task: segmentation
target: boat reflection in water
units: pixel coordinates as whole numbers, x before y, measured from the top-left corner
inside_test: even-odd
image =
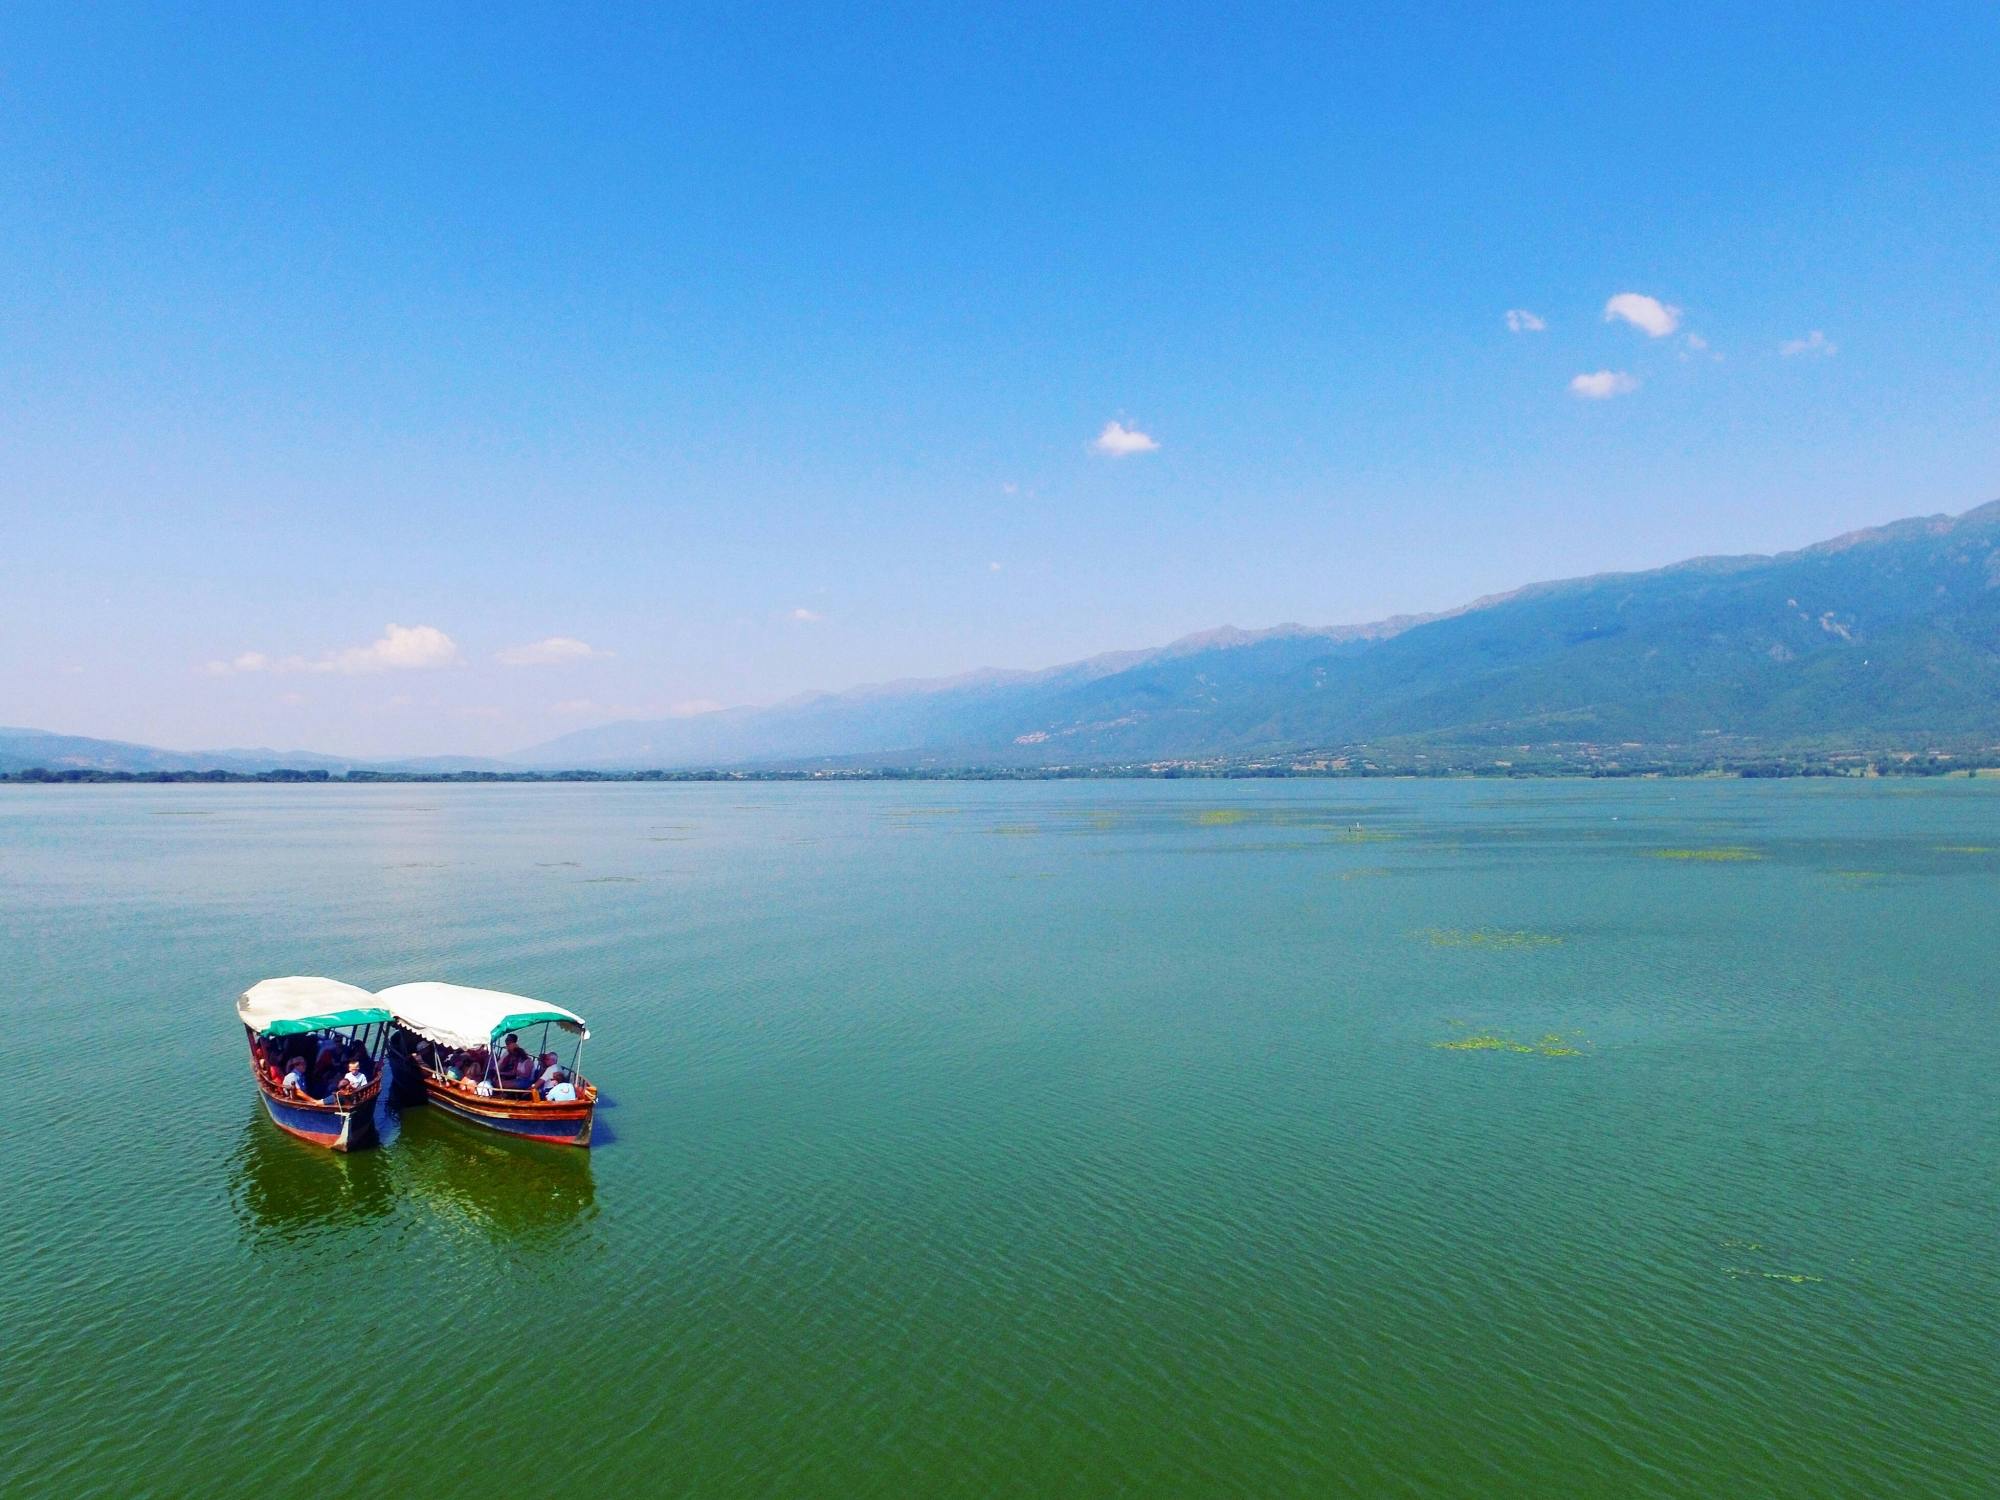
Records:
[[[396,1206],[391,1164],[383,1152],[350,1154],[326,1152],[268,1128],[258,1111],[249,1114],[229,1163],[232,1203],[245,1234],[252,1240],[297,1242],[327,1233],[348,1233],[356,1223],[386,1217]]]
[[[497,1239],[518,1240],[569,1231],[595,1217],[595,1187],[590,1153],[582,1151],[552,1152],[498,1133],[470,1131],[442,1112],[419,1107],[393,1112],[398,1124],[394,1150],[377,1154],[389,1167],[397,1197],[407,1209]]]
[[[245,1238],[256,1243],[302,1243],[322,1236],[351,1234],[358,1225],[373,1224],[376,1232],[394,1215],[411,1225],[429,1224],[448,1233],[472,1232],[495,1241],[529,1242],[573,1231],[596,1216],[592,1160],[588,1152],[551,1152],[495,1134],[468,1131],[438,1112],[418,1108],[403,1112],[388,1110],[383,1125],[392,1149],[347,1155],[320,1151],[275,1131],[250,1114],[228,1162],[231,1200]]]

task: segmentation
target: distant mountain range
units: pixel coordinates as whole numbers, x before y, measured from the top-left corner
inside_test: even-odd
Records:
[[[893,684],[684,719],[620,723],[574,732],[514,757],[535,766],[624,767],[828,761],[919,766],[1049,766],[1371,752],[1396,760],[1475,759],[1502,748],[1695,749],[1720,738],[1741,755],[1775,749],[2000,744],[2000,501],[1962,515],[1905,520],[1778,556],[1702,558],[1658,570],[1533,585],[1438,617],[1402,617],[1364,626],[1209,632],[1150,651],[1121,653],[1033,673],[985,673],[945,681]]]
[[[2000,746],[2000,501],[1963,514],[1906,520],[1780,555],[1703,558],[1652,571],[1537,584],[1442,615],[1398,617],[1368,625],[1211,631],[1150,650],[1119,652],[1049,669],[886,684],[677,719],[622,722],[576,731],[508,758],[518,768],[605,770],[734,766],[1059,767],[1303,758],[1306,763],[1485,763],[1509,753],[1599,763],[1650,755],[1700,755]],[[365,763],[287,751],[183,753],[19,730],[0,730],[0,771],[39,766],[135,770],[322,768],[337,772]],[[485,769],[500,762],[438,759],[371,764],[377,769]]]
[[[59,734],[33,729],[0,727],[0,774],[33,769],[126,772],[136,773],[220,771],[251,774],[276,770],[325,771],[338,776],[357,769],[419,772],[497,769],[502,763],[475,757],[434,757],[385,761],[373,761],[301,751],[242,749],[180,752],[125,742]]]

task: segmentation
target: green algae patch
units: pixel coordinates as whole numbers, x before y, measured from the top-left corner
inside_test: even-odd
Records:
[[[1502,1051],[1531,1054],[1536,1050],[1533,1046],[1489,1033],[1479,1033],[1474,1035],[1432,1044],[1439,1050],[1466,1051]]]
[[[1008,824],[995,826],[992,830],[995,834],[1006,837],[1031,837],[1039,835],[1041,829],[1035,824]]]
[[[1548,1057],[1580,1057],[1585,1055],[1582,1038],[1549,1033],[1530,1043],[1488,1031],[1480,1032],[1431,1044],[1436,1050],[1501,1052]]]
[[[1456,948],[1478,948],[1500,950],[1528,950],[1562,945],[1567,939],[1556,934],[1524,930],[1511,930],[1495,928],[1461,929],[1429,928],[1416,931],[1410,935],[1435,947]]]
[[[1229,826],[1245,822],[1249,817],[1250,813],[1239,809],[1212,809],[1202,811],[1195,815],[1194,821],[1196,825],[1206,827]]]
[[[1672,848],[1653,851],[1652,857],[1669,860],[1719,863],[1757,861],[1766,858],[1761,852],[1742,846],[1716,846],[1696,848]]]
[[[1802,1273],[1782,1272],[1740,1267],[1723,1267],[1724,1273],[1735,1279],[1764,1279],[1795,1285],[1820,1284],[1826,1281],[1824,1277]]]
[[[1357,826],[1352,828],[1339,830],[1331,835],[1331,842],[1346,844],[1361,844],[1393,841],[1402,836],[1396,833],[1378,830],[1370,830]]]
[[[1934,845],[1934,852],[1947,854],[1970,855],[1985,855],[2000,852],[1994,846],[1970,845]]]

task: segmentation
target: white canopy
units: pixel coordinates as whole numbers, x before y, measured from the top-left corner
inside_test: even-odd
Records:
[[[398,1025],[443,1046],[469,1048],[488,1044],[509,1030],[522,1030],[549,1022],[583,1039],[590,1035],[582,1018],[564,1008],[517,995],[438,982],[418,982],[389,987],[373,997],[377,1004],[388,1007]]]
[[[365,1025],[390,1019],[390,1012],[370,992],[353,985],[323,977],[297,976],[263,980],[241,996],[237,1006],[239,1017],[248,1026],[262,1034],[287,1035],[332,1028]]]

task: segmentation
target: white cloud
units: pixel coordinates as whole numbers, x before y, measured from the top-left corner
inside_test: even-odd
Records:
[[[1814,329],[1806,337],[1787,341],[1781,345],[1780,352],[1786,358],[1804,355],[1815,357],[1832,357],[1838,353],[1838,345],[1827,338],[1821,330]]]
[[[407,627],[389,623],[382,637],[368,645],[331,651],[314,660],[299,656],[273,658],[261,652],[245,652],[227,661],[217,660],[205,664],[211,676],[258,672],[366,674],[380,671],[436,668],[457,665],[462,659],[457,645],[448,635],[432,626]]]
[[[992,561],[988,563],[989,572],[997,574],[1003,570],[1003,564],[998,561]]]
[[[448,635],[432,626],[407,627],[389,623],[381,638],[366,646],[346,648],[305,665],[305,671],[357,674],[391,670],[430,669],[455,665],[462,659],[457,645]]]
[[[793,621],[803,623],[816,623],[823,620],[824,616],[820,613],[804,607],[797,607],[790,611],[789,618]]]
[[[1517,333],[1538,332],[1545,331],[1547,326],[1546,321],[1534,313],[1524,309],[1509,309],[1504,315],[1506,325],[1510,332]]]
[[[1095,451],[1113,457],[1124,457],[1158,450],[1160,444],[1148,434],[1136,428],[1130,428],[1116,420],[1107,422],[1092,444]]]
[[[1639,381],[1627,373],[1602,370],[1575,376],[1568,385],[1572,393],[1585,399],[1602,400],[1629,393],[1638,388]]]
[[[263,652],[248,651],[228,660],[210,660],[204,670],[210,675],[221,676],[262,671],[271,668],[274,664]]]
[[[554,636],[538,641],[508,648],[497,653],[496,660],[504,665],[516,667],[565,664],[606,658],[611,654],[574,638]]]
[[[1685,344],[1688,349],[1698,352],[1705,351],[1709,348],[1706,338],[1696,333],[1689,333],[1685,338]]]
[[[1656,338],[1672,334],[1679,325],[1683,313],[1680,308],[1665,304],[1650,296],[1632,292],[1624,292],[1611,297],[1606,303],[1603,315],[1604,321],[1624,321]]]

